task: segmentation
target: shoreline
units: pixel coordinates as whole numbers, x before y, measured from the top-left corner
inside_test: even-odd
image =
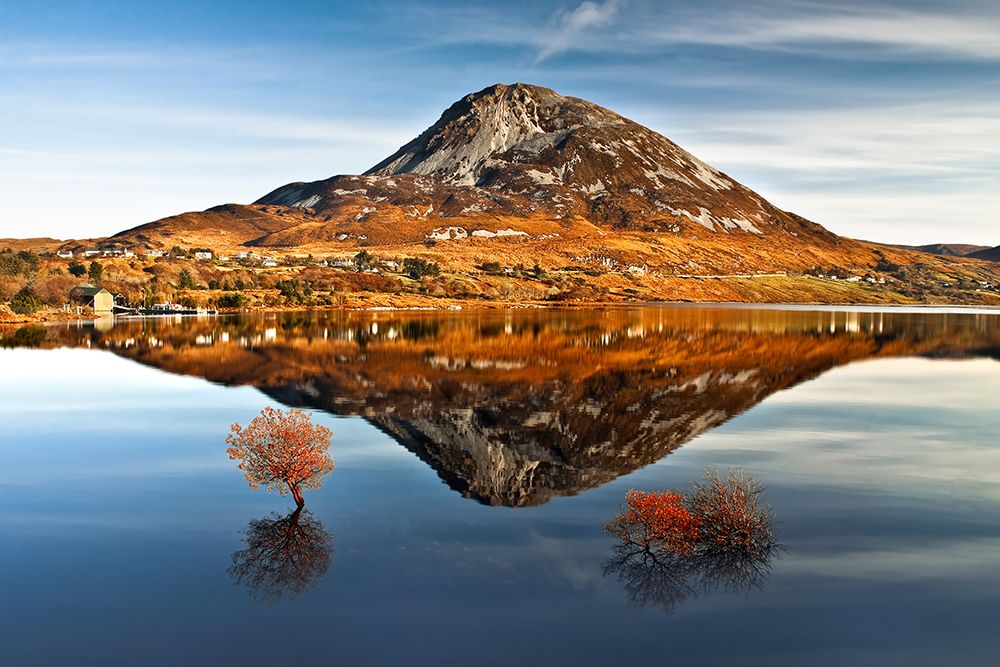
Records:
[[[956,314],[975,314],[1000,315],[1000,305],[959,303],[920,303],[788,302],[691,301],[597,301],[591,302],[501,302],[451,303],[433,306],[423,305],[334,305],[291,307],[272,306],[237,309],[219,309],[218,313],[210,315],[117,315],[87,316],[61,311],[42,312],[26,315],[0,312],[0,327],[49,326],[65,323],[91,323],[101,321],[123,321],[139,319],[159,320],[180,317],[209,318],[258,313],[307,312],[436,313],[450,313],[522,310],[616,310],[650,308],[720,308],[746,310],[788,310],[826,312],[878,312]]]

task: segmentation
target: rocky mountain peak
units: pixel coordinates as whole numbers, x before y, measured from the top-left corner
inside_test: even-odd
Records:
[[[511,85],[497,84],[463,98],[446,110],[435,124],[365,173],[381,177],[410,173],[432,177],[451,186],[475,186],[514,195],[527,195],[540,202],[577,201],[586,209],[608,212],[616,225],[630,214],[641,212],[643,216],[669,216],[714,229],[737,229],[757,233],[781,214],[756,195],[654,131],[588,101],[559,94],[547,88],[519,83]]]
[[[498,157],[513,151],[533,154],[544,148],[553,146],[571,128],[598,123],[601,109],[580,100],[564,97],[547,88],[518,83],[513,85],[497,84],[466,96],[447,109],[436,123],[366,173],[370,175],[393,175],[407,173],[435,176],[444,182],[455,185],[477,185],[483,174]]]
[[[675,238],[697,238],[707,234],[738,235],[737,247],[753,237],[781,239],[792,246],[807,240],[835,244],[837,238],[817,225],[784,212],[655,131],[596,104],[536,85],[499,83],[466,96],[451,105],[432,126],[361,176],[343,175],[309,183],[291,183],[274,190],[236,214],[232,232],[245,245],[285,247],[366,242],[370,245],[499,239],[551,242],[551,252],[573,254],[558,261],[614,263],[643,268],[647,246],[608,258],[606,230],[668,234]],[[753,253],[741,246],[714,265],[714,272],[743,271]],[[555,240],[588,237],[592,253]],[[191,226],[191,219],[170,219],[177,230]],[[796,254],[795,262],[808,261]]]

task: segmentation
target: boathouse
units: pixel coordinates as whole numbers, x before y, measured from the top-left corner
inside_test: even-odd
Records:
[[[70,290],[69,296],[71,301],[79,305],[87,306],[91,308],[96,312],[104,312],[109,313],[113,311],[114,307],[114,297],[110,292],[105,289],[88,284],[84,284]]]

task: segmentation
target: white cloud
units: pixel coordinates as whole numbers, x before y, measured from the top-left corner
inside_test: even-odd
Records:
[[[991,16],[978,13],[962,14],[912,10],[840,6],[826,8],[800,7],[789,11],[774,5],[768,10],[755,6],[752,11],[689,15],[687,20],[666,22],[663,27],[643,28],[638,31],[642,41],[648,44],[667,43],[698,44],[793,51],[822,52],[832,56],[847,57],[858,54],[871,55],[871,51],[858,51],[851,48],[860,46],[881,50],[885,54],[935,53],[977,59],[1000,60],[1000,13]]]
[[[941,8],[874,6],[868,3],[767,0],[750,4],[719,1],[676,6],[653,2],[633,2],[625,12],[622,0],[585,0],[574,9],[557,13],[546,26],[506,10],[442,9],[421,12],[413,29],[420,33],[423,25],[434,25],[435,31],[423,40],[425,46],[452,43],[507,44],[538,48],[536,63],[567,50],[620,54],[645,54],[688,45],[699,45],[819,55],[841,59],[872,58],[908,59],[914,56],[946,57],[991,61],[1000,60],[1000,8],[954,1]],[[614,24],[615,30],[602,32],[597,39],[588,34]]]
[[[571,11],[560,13],[555,19],[555,26],[552,32],[542,37],[541,48],[536,59],[536,63],[542,61],[556,54],[580,45],[580,38],[586,33],[596,28],[606,27],[612,23],[619,11],[621,4],[621,0],[607,0],[601,4],[590,0],[585,0],[581,4]]]
[[[655,112],[641,120],[778,205],[813,220],[840,234],[879,241],[903,243],[964,242],[997,245],[996,212],[1000,207],[1000,101],[966,95],[960,104],[954,99],[934,99],[920,103],[829,109],[798,109],[749,112],[738,109],[723,109],[667,119]]]

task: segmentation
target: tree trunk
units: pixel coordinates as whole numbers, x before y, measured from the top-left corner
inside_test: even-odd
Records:
[[[288,484],[289,488],[292,494],[298,508],[302,508],[304,505],[304,499],[298,485],[296,484]]]

